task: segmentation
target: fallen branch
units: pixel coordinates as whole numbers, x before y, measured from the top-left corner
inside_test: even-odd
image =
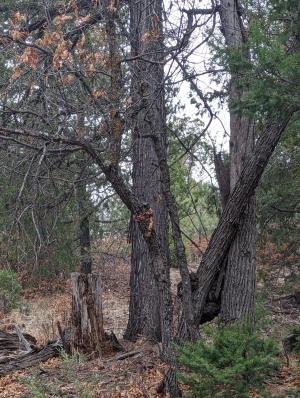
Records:
[[[127,358],[132,357],[142,352],[139,350],[137,351],[131,351],[120,355],[109,359],[107,362],[117,361],[118,360],[123,360]]]
[[[56,342],[51,343],[46,346],[42,348],[34,348],[29,352],[21,354],[14,358],[8,357],[6,361],[4,358],[0,366],[0,376],[3,376],[18,370],[25,369],[39,364],[46,361],[51,358],[59,355],[59,352],[62,347],[60,340]]]
[[[294,297],[294,294],[290,294],[288,295],[275,298],[274,298],[270,301],[274,302],[279,301],[286,300],[290,299]]]
[[[67,342],[66,339],[66,335],[65,337],[66,331],[63,331],[63,330],[59,321],[57,321],[57,326],[59,334],[62,343],[63,349],[64,347],[65,352],[69,354],[70,352],[70,342]]]
[[[21,349],[22,345],[19,338],[17,334],[13,333],[3,332],[5,331],[0,331],[0,354],[4,351],[16,351]],[[32,336],[28,334],[23,334],[23,337],[29,342],[34,345],[36,344],[36,339]]]
[[[29,342],[26,339],[18,326],[16,325],[15,327],[16,333],[21,343],[22,347],[25,351],[31,351],[31,346]]]

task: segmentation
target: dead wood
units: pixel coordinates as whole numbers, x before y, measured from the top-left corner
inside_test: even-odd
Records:
[[[46,361],[51,358],[59,355],[59,351],[63,348],[60,340],[55,342],[49,343],[48,345],[41,348],[34,347],[30,352],[24,353],[24,352],[14,357],[9,357],[1,359],[0,368],[0,376],[4,376],[15,371],[28,368],[39,364]]]
[[[31,346],[30,344],[24,336],[20,328],[16,325],[15,327],[16,333],[18,337],[22,347],[20,347],[26,351],[30,351],[31,350]]]
[[[0,352],[2,355],[3,351],[16,351],[22,349],[22,343],[16,333],[10,333],[2,331],[0,331]],[[26,340],[28,342],[32,345],[36,345],[36,339],[32,336],[28,334],[24,333],[23,336]]]
[[[142,352],[139,350],[135,350],[137,351],[133,351],[127,352],[118,356],[112,358],[107,361],[108,362],[116,361],[121,360],[128,359],[126,358],[132,357],[137,355]]]
[[[105,340],[110,341],[111,343],[112,349],[115,351],[126,351],[125,349],[119,341],[117,337],[116,336],[112,330],[109,334],[105,332],[104,336]]]
[[[101,280],[99,274],[95,274],[71,273],[72,299],[71,333],[70,340],[71,351],[79,351],[88,354],[101,354],[104,340],[103,315],[102,311]]]
[[[3,376],[15,371],[31,367],[36,365],[58,355],[59,351],[62,347],[62,344],[60,340],[48,343],[48,345],[41,347],[36,347],[36,339],[32,336],[28,334],[22,333],[20,329],[16,326],[16,333],[11,333],[0,331],[0,376]]]
[[[65,352],[69,354],[71,352],[70,347],[70,330],[68,329],[63,330],[59,321],[57,321],[57,326],[59,334],[62,343],[63,349],[64,347]]]

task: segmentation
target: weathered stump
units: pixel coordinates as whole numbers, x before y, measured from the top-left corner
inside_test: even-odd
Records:
[[[71,350],[90,354],[93,353],[97,355],[101,354],[102,345],[105,337],[104,333],[102,307],[100,275],[94,274],[72,273],[71,277],[72,297],[71,331]]]

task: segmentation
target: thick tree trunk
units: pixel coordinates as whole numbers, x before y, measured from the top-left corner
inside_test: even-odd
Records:
[[[255,253],[256,249],[256,223],[255,198],[254,194],[248,198],[244,213],[239,223],[235,239],[233,240],[228,253],[224,285],[222,292],[220,319],[224,322],[230,322],[241,319],[254,320],[254,316],[256,267]],[[230,113],[231,123],[231,158],[230,181],[230,188],[232,192],[241,174],[241,170],[246,156],[250,156],[253,150],[254,140],[254,126],[252,120],[236,115],[231,109]],[[231,93],[231,100],[238,100],[238,94]]]
[[[155,326],[160,325],[163,350],[162,354],[163,358],[170,366],[170,372],[165,384],[165,391],[170,393],[171,398],[178,396],[175,367],[176,363],[173,342],[173,308],[170,281],[169,259],[167,245],[167,213],[164,196],[162,194],[161,179],[159,163],[152,138],[154,134],[160,137],[161,144],[165,149],[166,143],[164,86],[164,71],[163,67],[164,55],[162,24],[162,0],[142,0],[138,2],[130,1],[130,25],[132,56],[142,56],[130,65],[132,78],[131,87],[131,114],[133,123],[132,128],[134,144],[133,165],[133,171],[134,193],[140,200],[148,202],[151,207],[153,214],[155,232],[146,224],[139,223],[139,229],[145,241],[140,247],[143,252],[139,253],[134,249],[138,247],[133,245],[133,255],[132,272],[136,273],[140,270],[144,271],[140,276],[148,278],[143,283],[151,282],[147,285],[146,295],[140,303],[142,321],[147,320],[146,333],[156,334],[155,338],[159,337],[159,330]],[[150,264],[158,288],[152,290],[151,285],[154,286],[152,277],[148,270]],[[133,231],[138,242],[142,242],[137,232],[137,224]],[[140,255],[146,254],[146,245],[149,253],[143,260]],[[150,302],[151,298],[157,291],[158,295]],[[133,212],[133,215],[142,211],[140,207],[138,212]],[[133,283],[135,273],[130,279]],[[143,57],[149,58],[146,62]],[[158,321],[157,314],[161,317]]]
[[[73,273],[71,276],[72,300],[71,336],[71,351],[80,351],[86,353],[93,353],[100,356],[102,345],[104,338],[103,318],[102,309],[101,287],[100,274],[93,274]]]
[[[133,156],[133,191],[140,200],[149,204],[153,212],[154,227],[163,249],[167,254],[167,210],[161,187],[161,176],[157,157],[151,137],[150,123],[146,120],[151,116],[155,119],[156,128],[165,135],[164,122],[164,101],[162,88],[163,80],[163,70],[161,66],[153,63],[137,60],[130,65],[132,79],[131,83]],[[155,340],[161,340],[160,304],[158,290],[150,264],[151,260],[147,244],[144,239],[137,224],[133,221],[131,234],[132,238],[132,251],[130,285],[130,295],[129,318],[125,338],[133,340],[142,335]],[[143,39],[159,28],[154,23],[154,16],[161,18],[161,6],[160,1],[143,0],[136,3],[130,2],[130,31],[132,56],[136,57],[151,49],[152,55],[150,57],[152,61],[161,61],[163,58],[161,41],[159,37],[148,42]]]
[[[194,297],[194,302],[197,322],[200,323],[207,298],[212,285],[233,240],[235,239],[237,231],[242,219],[250,197],[253,195],[265,168],[280,138],[296,109],[286,109],[273,116],[272,120],[267,124],[256,144],[253,153],[246,158],[241,173],[240,177],[235,186],[222,213],[219,223],[212,236],[207,250],[197,271],[199,280],[199,284]]]
[[[244,215],[240,221],[235,238],[232,243],[228,253],[224,286],[222,293],[221,308],[220,317],[222,321],[227,322],[238,320],[244,318],[253,318],[254,314],[255,282],[256,275],[255,268],[255,239],[256,231],[255,208],[255,197],[251,197],[247,202]],[[252,153],[254,142],[254,124],[253,120],[238,113],[235,109],[235,105],[241,98],[243,94],[243,90],[238,87],[239,71],[232,71],[229,95],[230,123],[230,191],[232,192],[241,174],[241,170],[246,156]],[[228,49],[240,49],[241,55],[241,62],[246,61],[249,57],[247,50],[243,49],[243,45],[245,45],[245,32],[240,12],[240,8],[238,0],[227,1],[222,0],[220,10],[223,31]]]
[[[135,340],[141,335],[155,341],[161,341],[160,311],[160,304],[156,281],[155,280],[150,262],[151,260],[148,248],[140,231],[137,225],[133,225],[132,236],[132,252],[131,263],[130,286],[129,318],[124,338],[130,340]]]
[[[249,197],[253,195],[265,168],[274,150],[296,109],[284,109],[274,116],[266,126],[256,144],[253,154],[246,159],[239,180],[229,198],[218,225],[211,239],[207,250],[197,272],[199,283],[193,298],[196,323],[200,323],[207,298],[215,277],[227,253],[245,209]],[[163,358],[172,365],[176,362],[173,347],[173,325],[172,302],[170,291],[170,280],[168,274],[168,262],[166,254],[160,247],[160,243],[154,229],[149,239],[146,238],[147,228],[145,221],[139,223],[139,227],[146,240],[151,258],[151,263],[159,291],[161,302],[161,314]],[[106,165],[91,145],[85,141],[80,144],[88,154],[95,160],[118,195],[123,202],[133,214],[139,214],[144,207],[125,183],[118,168]],[[171,396],[176,396],[176,386],[173,382]]]
[[[256,233],[255,210],[254,196],[252,196],[246,207],[241,221],[238,226],[237,233],[228,253],[227,263],[224,286],[222,292],[220,319],[224,322],[230,322],[242,319],[252,321],[254,316],[255,296],[255,281],[256,277],[255,268],[255,239]]]
[[[221,152],[217,153],[214,153],[214,164],[216,177],[218,184],[220,192],[221,202],[221,206],[223,210],[230,194],[230,163],[226,164],[222,156]]]

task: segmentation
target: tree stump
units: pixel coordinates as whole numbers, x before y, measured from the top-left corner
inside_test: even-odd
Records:
[[[77,351],[90,354],[100,355],[103,342],[105,337],[104,333],[102,307],[100,275],[95,274],[71,273],[72,300],[71,329],[71,351]]]

